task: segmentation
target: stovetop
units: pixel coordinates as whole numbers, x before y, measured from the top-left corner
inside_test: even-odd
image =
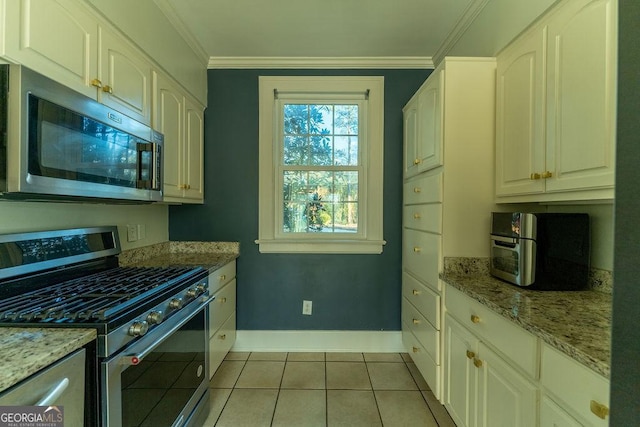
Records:
[[[0,301],[0,324],[41,325],[51,324],[60,325],[105,326],[109,329],[119,326],[130,318],[161,300],[180,291],[196,281],[206,276],[206,270],[200,267],[179,267],[153,268],[118,267],[63,282],[53,284],[8,298]]]

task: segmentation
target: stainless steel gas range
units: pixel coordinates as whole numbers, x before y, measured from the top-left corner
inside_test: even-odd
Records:
[[[209,398],[207,379],[208,365],[208,306],[211,301],[207,279],[208,271],[201,267],[177,267],[155,268],[119,267],[116,255],[121,251],[116,227],[91,228],[15,234],[0,236],[0,326],[96,328],[98,340],[87,348],[85,418],[85,426],[121,427],[144,426],[188,426],[201,424],[208,412]]]

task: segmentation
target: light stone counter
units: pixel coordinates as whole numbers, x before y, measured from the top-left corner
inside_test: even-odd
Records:
[[[202,266],[212,272],[237,258],[239,254],[239,243],[235,242],[165,242],[163,243],[126,251],[119,255],[119,264],[123,266],[152,267],[189,266]]]
[[[0,392],[1,392],[85,345],[96,339],[96,329],[46,328],[11,328],[0,328]]]
[[[537,291],[515,286],[490,276],[487,270],[472,264],[463,265],[445,261],[445,272],[441,277],[443,281],[461,291],[506,318],[539,337],[545,342],[561,351],[600,374],[608,378],[610,373],[610,356],[612,300],[610,294],[593,290],[579,291]]]

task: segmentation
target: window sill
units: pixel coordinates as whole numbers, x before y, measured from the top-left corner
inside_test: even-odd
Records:
[[[302,253],[325,254],[381,254],[386,241],[382,240],[335,240],[329,241],[307,240],[256,240],[255,243],[259,245],[259,249],[260,253]]]

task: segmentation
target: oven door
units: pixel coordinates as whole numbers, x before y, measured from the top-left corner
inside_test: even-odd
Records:
[[[512,238],[495,235],[491,235],[490,262],[490,273],[494,276],[520,286],[529,286],[535,282],[536,242],[530,239],[516,238]]]
[[[113,357],[101,363],[101,409],[103,426],[116,427],[152,426],[156,427],[193,425],[195,419],[205,417],[208,411],[208,315],[207,308],[213,297],[203,296],[181,310],[148,332],[140,339]]]

